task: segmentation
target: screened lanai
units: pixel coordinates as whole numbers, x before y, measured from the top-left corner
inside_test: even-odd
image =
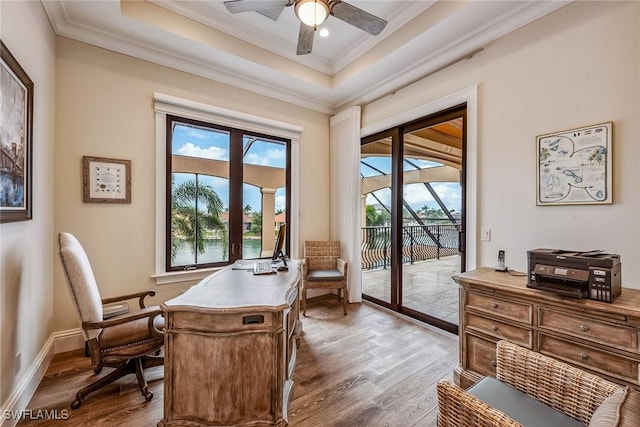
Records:
[[[389,136],[361,145],[361,173],[362,269],[362,290],[365,298],[384,305],[396,305],[437,318],[454,325],[458,325],[458,289],[451,277],[461,271],[460,238],[462,219],[462,188],[460,180],[462,167],[463,116],[405,133],[402,138],[402,161],[396,159],[399,150],[393,148],[393,138]],[[401,180],[402,197],[397,197],[401,206],[401,219],[396,223],[401,237],[392,236],[394,173],[394,169],[402,168],[402,174],[396,173],[397,180]],[[397,237],[401,246],[401,273],[392,273],[391,245]]]

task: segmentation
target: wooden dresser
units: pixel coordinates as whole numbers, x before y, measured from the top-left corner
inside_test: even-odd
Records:
[[[297,333],[301,327],[299,316],[299,262],[291,261],[287,272],[256,276],[250,271],[228,267],[204,279],[181,295],[160,305],[165,314],[164,417],[157,425],[161,426],[286,426],[288,408],[292,395],[296,353]]]
[[[482,268],[453,277],[460,286],[460,365],[454,373],[455,381],[466,389],[484,376],[495,376],[495,342],[504,339],[586,370],[615,382],[640,389],[640,290],[623,288],[622,295],[612,303],[562,297],[548,292],[526,288],[526,276],[515,276],[505,272],[497,272],[490,268]]]

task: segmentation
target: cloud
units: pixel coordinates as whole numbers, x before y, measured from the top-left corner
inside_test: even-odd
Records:
[[[281,148],[277,149],[269,148],[271,149],[267,149],[265,154],[269,159],[278,160],[285,160],[286,158],[286,154],[285,150]]]
[[[207,130],[203,130],[195,128],[188,128],[190,129],[186,132],[186,136],[189,137],[197,139],[210,139],[211,135],[211,131]]]
[[[427,204],[432,207],[438,207],[437,203],[430,193],[422,183],[405,185],[403,196],[412,208],[416,210]],[[455,183],[435,183],[431,185],[445,205],[450,209],[454,209],[458,212],[461,208],[461,190],[459,184]],[[374,192],[378,199],[387,206],[390,206],[391,200],[391,193],[389,189],[384,189]],[[377,204],[379,202],[369,193],[366,200],[367,205]]]
[[[229,160],[229,155],[228,150],[218,147],[212,146],[203,148],[196,145],[190,142],[186,142],[183,146],[179,147],[176,151],[176,154],[187,156],[205,158],[219,160]]]
[[[264,144],[260,144],[253,147],[260,147],[258,150],[252,149],[245,155],[244,160],[245,163],[255,165],[277,167],[285,167],[286,151],[282,148],[268,148],[264,149]]]
[[[434,199],[426,188],[422,183],[416,183],[414,184],[405,185],[403,193],[404,200],[408,202],[411,207],[417,208],[421,207],[429,202],[434,202]]]
[[[262,155],[257,154],[253,153],[247,153],[244,158],[244,163],[247,164],[265,166],[270,166],[270,159]]]

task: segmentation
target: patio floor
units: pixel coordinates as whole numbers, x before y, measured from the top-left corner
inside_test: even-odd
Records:
[[[459,321],[459,297],[458,286],[451,277],[460,273],[460,255],[454,255],[437,259],[426,260],[403,265],[403,306],[407,307],[449,322],[458,325]],[[390,269],[367,270],[362,270],[362,287],[363,293],[388,302],[390,301]]]

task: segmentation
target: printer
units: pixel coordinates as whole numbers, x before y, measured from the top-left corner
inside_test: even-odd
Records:
[[[574,298],[585,298],[612,303],[621,293],[621,264],[619,255],[604,253],[600,250],[584,252],[554,249],[535,249],[527,251],[528,261],[528,274],[527,287],[547,291]]]

